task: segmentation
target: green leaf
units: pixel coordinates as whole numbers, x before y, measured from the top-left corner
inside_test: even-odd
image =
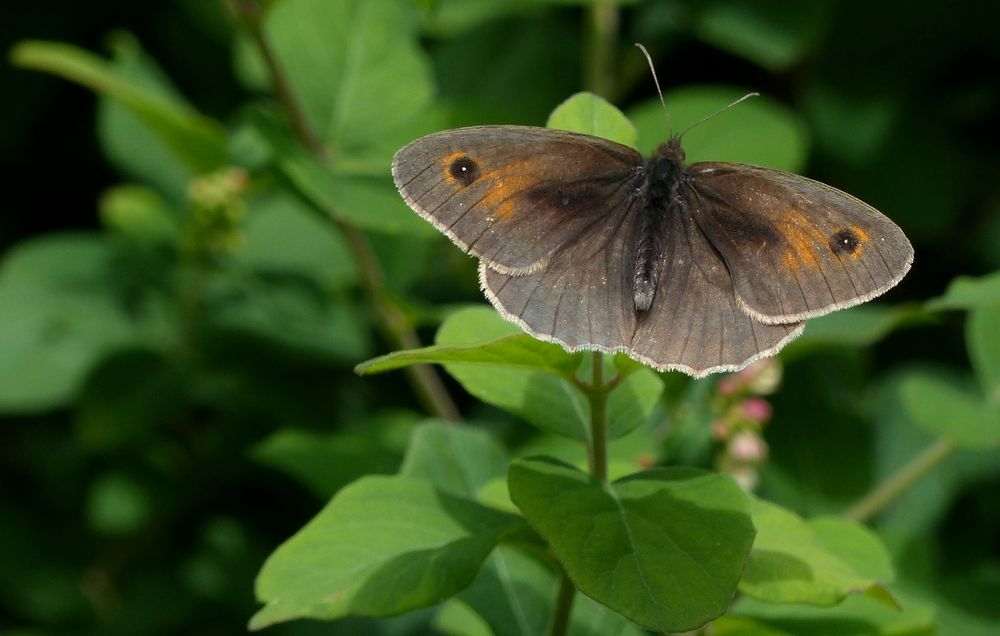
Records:
[[[809,523],[774,504],[756,498],[751,504],[751,512],[758,534],[739,587],[743,593],[768,602],[809,604],[821,606],[834,606],[852,593],[865,593],[894,605],[894,601],[883,585],[892,575],[888,557],[876,538],[868,531],[847,521],[826,518]]]
[[[663,392],[663,382],[658,375],[648,368],[640,367],[625,377],[609,394],[607,403],[608,415],[608,440],[618,439],[648,422]]]
[[[969,315],[966,330],[966,339],[972,365],[989,407],[1000,408],[1000,305],[994,307],[972,310]]]
[[[216,296],[210,305],[211,311],[205,318],[206,327],[241,336],[262,339],[303,356],[351,363],[370,355],[372,347],[369,325],[361,309],[355,303],[329,297],[314,287],[253,278],[247,281],[219,281],[218,287],[213,290]]]
[[[505,448],[485,431],[470,427],[461,427],[441,422],[432,422],[418,427],[415,431],[399,474],[425,479],[444,492],[474,499],[482,487],[492,480],[505,475],[509,460]]]
[[[737,0],[715,0],[703,4],[695,14],[694,30],[699,37],[710,44],[750,60],[771,71],[779,71],[787,68],[803,58],[819,41],[829,20],[830,3],[816,0],[791,3],[774,0],[750,3]]]
[[[479,399],[509,411],[546,430],[582,440],[587,439],[589,427],[589,406],[582,392],[570,379],[578,364],[579,357],[567,353],[557,345],[538,341],[526,335],[508,335],[519,332],[518,328],[504,320],[490,308],[479,306],[456,311],[444,322],[438,332],[436,346],[390,354],[365,363],[356,369],[361,373],[381,371],[421,362],[440,363],[466,390]]]
[[[374,2],[359,0],[328,1],[324,0],[282,0],[267,13],[264,31],[310,123],[324,143],[337,155],[371,143],[419,113],[430,100],[432,88],[429,64],[417,42],[417,12],[411,3],[393,0]]]
[[[488,624],[493,636],[534,636],[544,633],[552,615],[557,582],[555,574],[536,558],[519,550],[500,545],[487,560],[474,582],[449,604],[461,602],[475,613],[476,617]],[[585,596],[579,596],[574,599],[570,620],[569,636],[601,636],[612,634],[619,636],[639,636],[645,633],[618,614]],[[464,630],[447,633],[465,634]]]
[[[393,474],[399,468],[410,436],[418,419],[416,415],[403,412],[390,412],[373,416],[356,426],[341,427],[335,434],[290,428],[275,431],[253,448],[252,455],[257,461],[287,474],[305,486],[317,496],[325,500],[352,481],[368,474]]]
[[[683,145],[688,163],[700,161],[729,161],[747,163],[795,172],[803,168],[808,155],[809,141],[807,129],[799,117],[779,102],[767,96],[759,96],[747,100],[707,120],[684,134]],[[664,95],[673,132],[679,134],[693,124],[714,114],[749,91],[737,87],[710,85],[691,85],[670,91]],[[639,150],[647,155],[668,138],[667,122],[659,100],[650,100],[626,113],[639,131]]]
[[[643,626],[658,631],[683,631],[693,629],[722,614],[731,600],[755,535],[747,510],[746,496],[730,478],[693,469],[660,469],[648,471],[605,485],[572,467],[550,459],[538,458],[515,461],[508,476],[511,496],[533,528],[544,537],[578,590]]]
[[[560,347],[552,343],[544,343],[524,334],[516,325],[505,320],[491,308],[483,305],[460,308],[447,317],[440,328],[437,338],[439,344],[412,350],[396,352],[382,356],[358,365],[357,372],[363,374],[379,373],[419,363],[463,363],[547,370],[556,373],[570,374],[578,364],[577,360]]]
[[[250,628],[259,629],[278,622],[305,617],[329,619],[350,615],[389,616],[438,603],[468,586],[501,536],[523,523],[519,519],[438,490],[425,481],[403,476],[364,478],[346,487],[311,521],[270,556],[257,579],[257,596],[266,605],[251,618]]]
[[[793,633],[768,626],[765,624],[749,619],[724,616],[713,623],[713,636],[795,636]]]
[[[381,175],[349,174],[338,172],[337,164],[328,166],[312,154],[291,136],[290,132],[266,114],[258,111],[252,114],[249,126],[270,145],[274,161],[279,169],[302,195],[319,209],[341,221],[360,228],[415,237],[437,236],[436,230],[409,209],[398,194],[389,176],[388,159],[381,165]]]
[[[1000,406],[988,405],[971,381],[959,378],[947,373],[927,369],[910,371],[899,383],[899,390],[903,405],[914,422],[927,432],[954,440],[958,445],[980,450],[997,447],[1000,443]]]
[[[835,607],[818,607],[806,605],[770,603],[746,597],[737,601],[727,616],[718,622],[725,628],[730,620],[742,620],[753,619],[755,626],[766,626],[769,631],[720,631],[731,636],[771,636],[777,635],[802,636],[916,636],[936,634],[934,627],[935,608],[915,598],[901,597],[902,610],[891,607],[879,601],[863,595],[851,595]]]
[[[638,134],[635,127],[620,110],[603,98],[593,93],[581,92],[573,95],[557,106],[550,115],[546,127],[588,134],[611,140],[635,148],[638,141]]]
[[[158,149],[142,148],[157,155],[146,163],[129,163],[135,171],[166,187],[176,195],[179,183],[196,174],[207,172],[222,165],[225,159],[225,134],[218,123],[198,113],[160,86],[149,88],[161,78],[153,78],[125,60],[120,63],[112,64],[94,54],[70,45],[43,41],[26,41],[16,45],[11,54],[13,63],[20,66],[49,72],[80,84],[126,108],[169,153],[169,158]],[[177,175],[171,161],[179,161],[188,172]],[[172,175],[168,180],[155,173],[159,169],[170,170]],[[131,153],[125,147],[126,140],[122,139],[122,158]],[[124,56],[138,54],[120,48]]]
[[[944,296],[933,299],[927,303],[927,309],[934,311],[960,309],[971,309],[991,307],[1000,305],[1000,272],[995,272],[986,276],[977,278],[965,276],[956,277],[949,285]]]
[[[97,235],[81,234],[53,234],[21,243],[9,251],[0,265],[0,361],[0,412],[40,411],[64,405],[75,396],[90,369],[111,350],[137,341],[137,330],[115,296],[112,281],[112,255],[105,241]]]
[[[324,288],[342,288],[353,283],[358,275],[344,237],[328,219],[324,219],[300,199],[280,189],[275,188],[249,201],[246,220],[242,227],[244,242],[233,255],[234,261],[259,272],[293,274],[313,279]]]

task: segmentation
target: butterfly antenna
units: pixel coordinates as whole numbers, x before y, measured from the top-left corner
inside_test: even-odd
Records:
[[[650,69],[667,122],[671,137],[672,135],[672,125],[670,121],[669,111],[667,109],[660,85],[655,71],[654,64],[649,53],[644,45],[640,43],[634,43],[642,52],[645,57]]]
[[[690,125],[680,133],[679,137],[683,137],[687,132],[699,125],[711,119],[750,98],[760,96],[760,94],[756,92],[750,92],[730,103],[724,107]]]

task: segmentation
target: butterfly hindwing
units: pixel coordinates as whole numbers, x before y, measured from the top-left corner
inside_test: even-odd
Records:
[[[632,299],[632,275],[628,264],[633,257],[636,214],[627,205],[605,215],[601,223],[555,252],[546,264],[537,271],[521,274],[504,274],[493,269],[484,262],[480,266],[480,283],[489,300],[506,318],[517,323],[537,337],[558,343],[571,350],[582,349],[622,350],[627,347],[634,332],[636,317]]]
[[[746,313],[737,302],[729,269],[688,214],[674,214],[668,219],[659,278],[653,305],[640,319],[630,346],[632,355],[660,369],[676,369],[698,377],[714,372],[735,370],[760,357],[771,355],[802,332],[802,323],[769,325],[759,322]]]

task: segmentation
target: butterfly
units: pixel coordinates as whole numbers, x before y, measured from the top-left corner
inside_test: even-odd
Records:
[[[479,282],[488,300],[505,317],[539,339],[557,343],[570,351],[622,352],[659,370],[678,370],[696,377],[739,369],[757,359],[772,355],[802,332],[805,320],[870,300],[898,284],[913,263],[913,248],[900,228],[873,207],[829,185],[783,171],[739,163],[701,162],[686,166],[679,136],[672,137],[647,159],[628,146],[594,136],[546,128],[504,125],[461,128],[420,137],[397,152],[392,163],[392,176],[406,204],[479,261]]]

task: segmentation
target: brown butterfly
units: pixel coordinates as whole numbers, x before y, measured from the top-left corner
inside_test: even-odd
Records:
[[[408,206],[480,260],[480,285],[496,310],[534,336],[576,350],[620,351],[659,370],[679,370],[698,377],[714,372],[736,370],[761,357],[770,356],[803,331],[803,320],[867,301],[896,285],[910,268],[914,251],[900,228],[871,206],[830,186],[794,174],[745,164],[706,162],[685,166],[679,137],[672,137],[647,160],[630,147],[589,135],[525,126],[480,126],[441,132],[417,139],[397,152],[392,165],[393,178]]]

